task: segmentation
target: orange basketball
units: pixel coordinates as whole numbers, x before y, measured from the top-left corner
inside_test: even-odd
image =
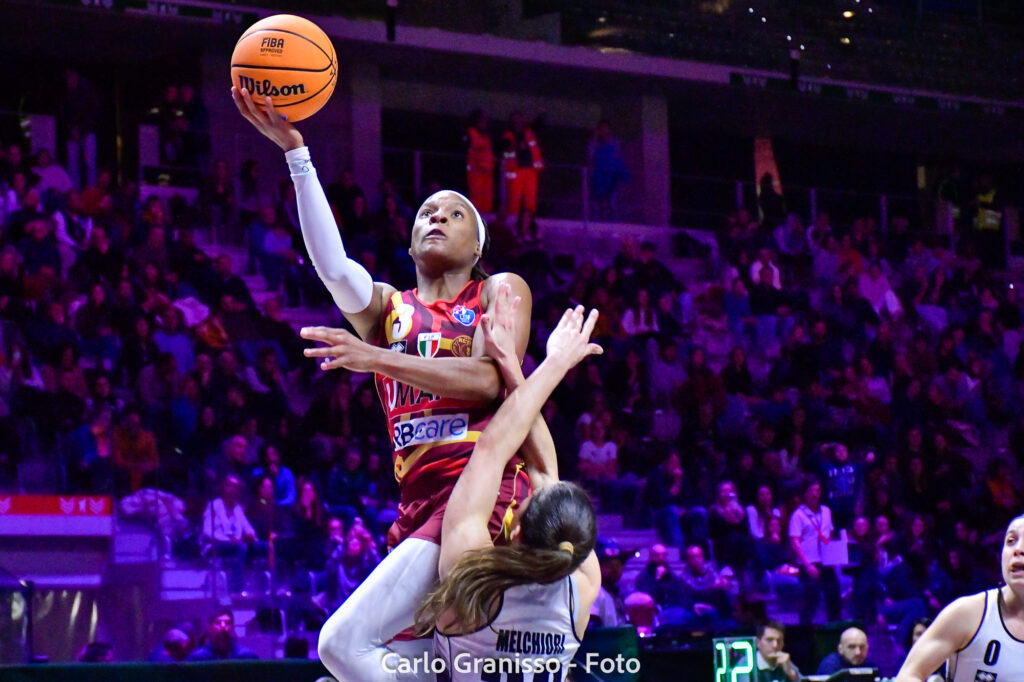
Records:
[[[312,21],[293,15],[281,14],[265,18],[252,25],[237,41],[231,60],[231,79],[234,86],[247,89],[257,104],[262,104],[266,95],[271,97],[275,108],[291,122],[303,120],[313,115],[328,101],[337,83],[338,66],[335,51],[329,37]]]

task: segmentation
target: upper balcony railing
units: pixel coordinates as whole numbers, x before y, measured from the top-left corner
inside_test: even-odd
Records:
[[[891,192],[861,192],[837,188],[786,186],[784,193],[786,209],[797,213],[806,221],[812,220],[820,213],[827,213],[833,225],[842,227],[857,219],[873,219],[883,236],[889,231],[895,218],[906,218],[912,233],[926,235],[930,245],[956,250],[958,237],[951,205],[926,192],[914,195]],[[624,185],[617,201],[600,204],[594,201],[591,192],[590,169],[584,165],[559,164],[546,167],[541,176],[538,209],[538,216],[581,221],[585,224],[595,221],[646,224],[642,207],[633,197],[637,188],[632,184]],[[678,174],[673,174],[670,179],[671,227],[715,231],[724,226],[729,215],[742,208],[757,216],[759,202],[755,182]],[[414,200],[422,199],[432,187],[466,188],[465,156],[456,154],[388,147],[384,149],[383,174],[393,180],[401,194]],[[1011,240],[1019,239],[1019,207],[1008,206],[1003,209],[1004,231],[1007,251]],[[500,205],[504,197],[504,184],[495,170],[495,202]]]

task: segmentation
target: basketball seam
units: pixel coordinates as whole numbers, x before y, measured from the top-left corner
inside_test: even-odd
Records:
[[[277,70],[303,72],[316,73],[321,73],[330,69],[335,65],[331,64],[321,69],[301,68],[285,66],[267,66],[255,64],[231,64],[231,68],[247,68],[265,70]]]
[[[308,101],[316,97],[321,93],[336,80],[337,75],[336,73],[331,76],[329,81],[319,90],[303,100],[280,105],[274,104],[275,109],[279,109],[297,105]]]
[[[315,47],[322,52],[324,56],[330,60],[330,65],[334,65],[334,61],[330,55],[319,45],[308,37],[296,32],[284,29],[276,28],[264,28],[254,31],[245,33],[239,39],[236,46],[249,36],[255,35],[261,32],[276,32],[288,34],[301,38],[309,42]],[[333,47],[329,37],[324,34],[328,41]]]

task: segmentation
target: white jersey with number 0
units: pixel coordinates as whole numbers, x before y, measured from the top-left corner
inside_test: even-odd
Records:
[[[552,583],[520,585],[506,590],[495,618],[476,632],[463,635],[447,636],[439,631],[435,632],[435,654],[446,662],[446,672],[437,675],[438,682],[505,682],[511,680],[526,682],[563,682],[570,669],[570,664],[580,644],[574,628],[578,601],[576,583],[570,576]]]
[[[981,622],[975,635],[965,648],[953,654],[948,661],[947,678],[950,682],[1024,682],[1024,641],[1015,638],[1006,628],[1002,613],[1002,598],[1000,588],[985,591],[985,604]]]

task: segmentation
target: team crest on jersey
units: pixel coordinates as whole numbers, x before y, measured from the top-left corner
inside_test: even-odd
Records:
[[[982,670],[977,670],[974,678],[975,682],[996,682],[998,674],[993,672]]]
[[[390,344],[390,350],[396,352],[405,353],[407,349],[407,342],[404,340],[400,341],[397,341]]]
[[[468,357],[471,355],[472,345],[472,338],[467,335],[460,335],[452,340],[451,349],[452,355],[456,357]]]
[[[414,312],[414,307],[399,300],[395,304],[385,321],[385,330],[389,344],[393,344],[403,339],[410,333],[412,326],[412,319]]]
[[[417,343],[417,349],[420,355],[427,358],[434,357],[440,349],[441,341],[442,336],[440,332],[432,332],[430,333],[419,333]]]
[[[476,312],[462,305],[458,305],[451,312],[452,317],[461,324],[465,326],[470,326],[476,321]]]

